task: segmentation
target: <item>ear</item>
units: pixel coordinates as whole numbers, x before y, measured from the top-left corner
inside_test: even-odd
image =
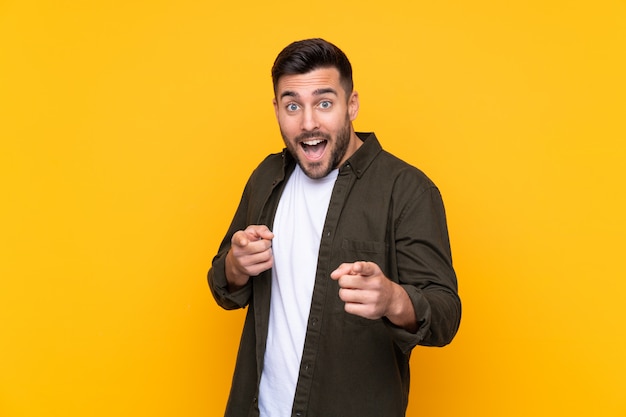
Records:
[[[272,101],[273,103],[275,113],[277,120],[278,118],[278,104],[276,98],[274,97]]]
[[[350,96],[349,100],[348,101],[348,111],[350,119],[350,121],[354,121],[358,115],[360,103],[359,102],[359,96],[357,91],[353,91]]]

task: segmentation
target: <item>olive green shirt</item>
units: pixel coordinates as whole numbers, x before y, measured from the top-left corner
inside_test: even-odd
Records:
[[[364,143],[340,168],[330,201],[321,239],[315,282],[292,414],[298,417],[392,417],[405,415],[409,390],[409,359],[412,348],[417,345],[444,346],[452,340],[460,324],[461,307],[451,255],[443,202],[438,189],[421,171],[384,151],[373,133],[357,133]],[[229,399],[225,417],[259,416],[257,400],[269,320],[271,285],[271,270],[251,278],[245,287],[233,293],[228,293],[225,272],[225,261],[232,235],[252,224],[263,224],[271,228],[280,197],[287,179],[295,167],[295,161],[287,151],[266,158],[251,175],[231,225],[214,259],[208,275],[209,286],[218,304],[227,309],[248,307]],[[346,313],[338,294],[338,285],[329,274],[343,262],[374,261],[387,277],[404,287],[413,303],[418,331],[414,334],[395,326],[386,319],[370,320]]]

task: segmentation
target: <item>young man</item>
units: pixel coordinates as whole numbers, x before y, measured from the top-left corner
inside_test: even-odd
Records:
[[[282,153],[268,156],[251,175],[233,220],[208,273],[209,286],[218,304],[227,309],[248,307],[226,417],[262,416],[377,417],[404,416],[408,401],[410,352],[415,345],[442,346],[451,342],[460,324],[461,308],[452,262],[443,204],[438,189],[422,172],[384,151],[373,133],[355,133],[352,124],[359,111],[359,97],[353,87],[351,66],[345,54],[335,46],[319,38],[292,43],[279,54],[272,69],[275,113],[286,148]]]

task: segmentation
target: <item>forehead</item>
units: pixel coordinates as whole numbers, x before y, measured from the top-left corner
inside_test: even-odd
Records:
[[[278,99],[288,95],[309,95],[315,92],[330,89],[334,90],[339,95],[344,93],[340,83],[340,76],[339,72],[335,67],[316,69],[304,74],[285,75],[280,78],[277,84],[277,89],[276,94]]]

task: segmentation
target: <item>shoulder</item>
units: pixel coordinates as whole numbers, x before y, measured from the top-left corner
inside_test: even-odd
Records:
[[[262,181],[268,178],[273,178],[281,175],[284,171],[286,161],[285,160],[286,156],[284,152],[279,153],[274,153],[267,156],[261,161],[253,171],[250,178],[250,181]]]
[[[279,153],[270,154],[258,164],[251,174],[246,185],[245,193],[249,195],[265,195],[271,191],[275,186],[284,180],[295,164],[288,152],[284,151]]]
[[[404,192],[410,191],[419,193],[430,189],[437,188],[433,181],[419,168],[384,150],[382,150],[377,156],[371,166],[373,177],[382,179],[399,191]]]
[[[267,155],[258,165],[255,170],[255,172],[258,171],[264,172],[274,170],[281,169],[284,164],[285,158],[285,152],[278,152],[280,153],[275,153]]]
[[[384,149],[373,132],[365,133],[356,133],[363,140],[363,144],[351,159],[358,176],[361,177],[361,172],[364,172],[363,176],[366,181],[374,186],[379,185],[385,187],[396,185],[404,187],[425,189],[435,187],[434,184],[423,171]]]

